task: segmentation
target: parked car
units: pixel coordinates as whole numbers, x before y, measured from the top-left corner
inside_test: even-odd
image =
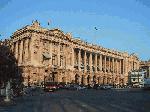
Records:
[[[57,83],[53,82],[45,82],[44,87],[44,91],[54,91],[58,89],[58,87]]]
[[[97,89],[95,90],[99,89],[100,85],[96,84],[94,84],[93,89]]]
[[[73,86],[77,89],[75,90],[81,90],[86,89],[86,87],[82,85],[75,85]]]
[[[66,89],[65,86],[67,85],[64,83],[60,83],[58,84],[57,85],[58,89]]]
[[[80,90],[87,89],[87,87],[83,85],[80,85]]]
[[[69,90],[81,90],[86,89],[86,87],[82,85],[74,84],[69,84],[65,86],[67,87],[66,88]]]
[[[63,88],[63,89],[67,89],[67,91],[70,87],[70,84],[65,84]]]
[[[113,88],[113,86],[106,84],[108,85],[103,85],[99,87],[100,89],[107,90]]]

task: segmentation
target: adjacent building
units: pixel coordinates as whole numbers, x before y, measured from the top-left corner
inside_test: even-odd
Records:
[[[73,38],[70,33],[65,33],[59,29],[46,29],[41,27],[39,22],[36,21],[31,24],[33,25],[28,25],[21,29],[16,31],[11,37],[9,45],[17,60],[18,65],[22,70],[22,75],[24,79],[24,84],[27,85],[37,84],[41,84],[44,80],[58,82],[71,83],[86,84],[84,85],[95,83],[101,84],[124,85],[128,84],[128,72],[134,70],[139,69],[139,61],[138,57],[134,54],[129,55],[127,52],[121,52],[109,49],[83,41],[80,39]]]
[[[133,87],[143,87],[145,78],[147,71],[142,69],[138,70],[135,70],[130,72],[129,75],[129,85],[131,85]]]
[[[148,61],[141,61],[140,64],[140,68],[147,71],[146,76],[146,78],[150,78],[150,60]]]

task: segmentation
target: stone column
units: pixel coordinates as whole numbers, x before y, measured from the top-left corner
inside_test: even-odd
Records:
[[[87,70],[86,57],[87,59],[86,52],[87,51],[84,51],[84,70],[85,74]]]
[[[81,50],[79,48],[78,55],[78,68],[80,72],[81,70]]]
[[[102,55],[100,53],[100,63],[99,61],[100,65],[100,71],[102,71]]]
[[[57,65],[60,66],[60,43],[58,43],[58,50],[57,59],[58,61],[57,60]]]
[[[116,59],[117,72],[117,84],[119,84],[119,66],[118,59]]]
[[[121,74],[123,74],[124,69],[123,60],[121,58]]]
[[[22,40],[23,41],[23,45],[22,54],[22,63],[24,63],[25,53],[25,42],[26,41]],[[31,58],[34,58],[32,56],[31,56]],[[32,59],[31,59],[31,60],[32,60]]]
[[[29,61],[28,60],[28,41],[29,43],[28,39],[29,41],[28,37],[25,41],[25,47],[24,45],[25,49],[24,48],[25,56],[25,62]]]
[[[31,38],[29,38],[28,43],[28,60],[31,61],[31,48],[32,50],[31,43]]]
[[[119,58],[119,64],[118,62],[119,68],[118,66],[119,70],[119,74],[121,74],[121,60]]]
[[[19,58],[20,60],[20,41],[18,41],[18,52],[17,50],[18,54],[18,55],[17,59],[19,65],[20,64],[19,60],[20,62]]]
[[[19,54],[20,54],[19,61],[20,65],[22,63],[22,59],[23,51],[23,41],[21,41],[20,46]]]
[[[122,72],[121,73],[122,70],[122,60],[120,60],[120,75]]]
[[[97,74],[97,54],[95,54],[95,71]]]
[[[114,65],[115,67],[114,62],[114,58],[112,58],[112,72],[115,73],[115,68]]]
[[[118,61],[118,74],[120,74],[120,58]]]
[[[123,60],[123,74],[126,74],[126,68],[127,70],[126,66],[126,62],[124,58]]]
[[[118,74],[118,60],[116,58],[116,74]]]
[[[110,58],[109,56],[108,59],[108,71],[110,74],[110,68],[111,70],[110,66],[111,67],[110,63],[111,65]]]
[[[122,73],[124,76],[125,68],[125,63],[124,65],[125,62],[123,58],[122,63]]]
[[[89,61],[90,69],[90,73],[92,73],[92,53],[90,53],[90,55],[89,59],[90,57]]]
[[[131,69],[130,61],[128,60],[127,59],[127,64],[128,68],[127,72],[129,72]]]
[[[72,66],[74,69],[74,48],[72,46]]]
[[[104,73],[106,73],[106,56],[104,56]]]
[[[15,48],[15,57],[17,61],[18,59],[18,41],[16,41]]]

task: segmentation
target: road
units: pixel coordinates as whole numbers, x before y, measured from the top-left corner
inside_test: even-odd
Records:
[[[46,93],[45,92],[33,94],[32,96],[26,96],[20,97],[15,99],[15,104],[10,106],[0,106],[0,112],[150,112],[150,91],[134,90],[127,90],[129,89],[123,90],[94,90],[89,90],[75,91],[71,91],[63,90],[54,92]]]

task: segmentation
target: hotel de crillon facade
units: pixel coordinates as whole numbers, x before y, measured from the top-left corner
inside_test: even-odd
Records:
[[[100,46],[91,44],[86,42],[79,39],[73,38],[70,33],[64,33],[58,29],[53,29],[49,30],[41,27],[39,22],[36,21],[31,24],[33,25],[28,25],[21,29],[16,31],[11,37],[10,42],[10,46],[11,50],[14,54],[17,61],[18,66],[22,68],[22,74],[24,81],[24,85],[40,84],[44,81],[49,81],[69,83],[75,83],[87,85],[88,84],[103,84],[122,85],[126,85],[128,82],[128,72],[134,70],[139,69],[139,60],[137,56],[133,54],[129,55],[128,53],[124,52],[120,52],[102,47]]]

